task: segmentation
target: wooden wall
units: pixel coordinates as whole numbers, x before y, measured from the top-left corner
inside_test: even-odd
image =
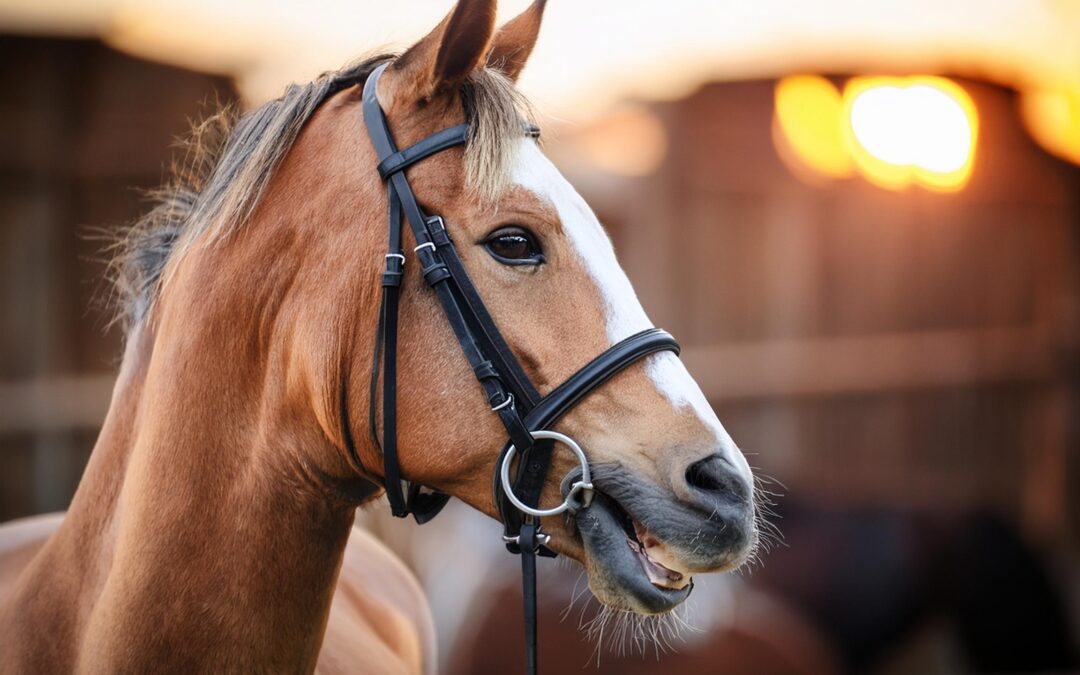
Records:
[[[235,89],[228,80],[141,61],[116,52],[95,41],[0,35],[0,170],[0,347],[0,520],[67,507],[107,407],[120,347],[118,331],[109,328],[100,240],[89,239],[93,228],[110,228],[136,217],[143,208],[139,191],[160,184],[171,141],[188,127],[188,119],[199,115],[205,101],[236,99]]]
[[[754,464],[782,480],[799,499],[952,509],[988,506],[1007,514],[1035,538],[1058,541],[1078,527],[1075,386],[1077,355],[1077,233],[1080,228],[1080,171],[1039,151],[1018,125],[1012,92],[980,82],[963,82],[980,109],[982,133],[972,183],[957,195],[884,191],[858,179],[809,185],[794,176],[772,147],[772,81],[712,83],[680,101],[651,105],[667,133],[668,153],[658,172],[645,178],[621,178],[594,171],[576,154],[574,133],[551,144],[556,156],[610,226],[621,258],[653,319],[682,339],[687,363]],[[103,416],[120,347],[102,304],[100,243],[80,237],[80,227],[123,223],[141,210],[137,188],[158,184],[170,142],[211,97],[236,98],[228,80],[138,61],[91,41],[0,36],[0,111],[0,313],[0,424],[0,519],[65,507]]]
[[[681,338],[686,362],[753,465],[783,481],[793,500],[842,508],[868,506],[936,513],[988,508],[1014,522],[1033,542],[1075,552],[1080,537],[1080,459],[1077,455],[1078,235],[1080,231],[1080,170],[1050,158],[1032,143],[1018,124],[1012,92],[980,82],[963,82],[980,110],[983,134],[971,184],[959,194],[889,193],[857,179],[809,184],[795,177],[774,150],[771,125],[773,81],[713,83],[679,101],[650,105],[667,135],[667,157],[654,175],[632,179],[602,173],[583,159],[579,143],[587,128],[548,143],[556,158],[609,225],[620,257],[653,320]],[[0,346],[0,521],[67,506],[107,406],[121,345],[102,305],[100,243],[80,236],[83,226],[116,226],[142,210],[137,189],[159,184],[171,139],[183,131],[208,97],[236,98],[229,81],[132,59],[91,41],[0,36]]]
[[[882,190],[860,179],[803,182],[783,164],[772,140],[772,80],[709,84],[683,100],[649,106],[667,132],[668,154],[656,174],[638,179],[596,174],[578,148],[590,127],[570,135],[555,149],[588,199],[609,223],[619,255],[653,320],[681,338],[687,363],[737,441],[752,454],[751,462],[788,484],[788,492],[801,500],[951,510],[987,507],[1003,513],[1036,539],[1060,541],[1071,531],[1074,544],[1080,512],[1075,400],[1078,300],[1077,242],[1080,238],[1080,170],[1042,153],[1020,127],[1011,90],[964,80],[979,109],[982,131],[971,183],[959,194]]]

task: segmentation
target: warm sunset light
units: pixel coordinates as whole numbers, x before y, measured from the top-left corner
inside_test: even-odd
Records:
[[[0,675],[81,672],[636,675],[1080,673],[1080,0],[0,0],[0,621]]]
[[[613,174],[631,177],[646,176],[656,171],[667,155],[668,145],[667,135],[661,121],[646,106],[626,105],[608,115],[603,125],[595,125],[584,130],[579,139],[586,158],[594,167]]]
[[[1032,137],[1047,151],[1073,163],[1080,164],[1080,85],[1070,88],[1044,89],[1025,92],[1020,100],[1020,112],[1025,125]]]
[[[775,94],[774,136],[785,160],[791,155],[806,166],[829,177],[842,178],[850,176],[853,171],[853,162],[844,141],[841,119],[843,104],[840,93],[830,80],[817,76],[804,75],[784,78],[777,83]]]
[[[857,77],[848,81],[842,93],[826,78],[805,75],[785,78],[776,85],[774,135],[779,154],[798,172],[807,167],[820,176],[844,179],[856,171],[869,181],[884,188],[898,190],[914,184],[936,191],[959,191],[970,178],[978,135],[978,117],[973,101],[959,85],[945,78],[924,76],[907,78]]]
[[[860,77],[850,80],[845,89],[844,98],[849,147],[856,164],[868,180],[889,189],[901,189],[913,183],[935,190],[950,191],[962,188],[970,177],[977,139],[978,121],[974,103],[962,88],[948,79],[932,77],[893,78]]]

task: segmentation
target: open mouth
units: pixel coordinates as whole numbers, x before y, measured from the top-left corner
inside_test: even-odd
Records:
[[[622,513],[622,524],[628,545],[638,558],[645,573],[653,585],[664,589],[681,590],[693,582],[689,572],[680,571],[663,544],[638,522],[630,517],[618,503],[612,500],[612,504]]]
[[[665,546],[615,501],[602,493],[596,493],[589,507],[579,510],[574,517],[576,526],[582,537],[588,556],[590,586],[597,597],[606,603],[644,614],[655,614],[668,612],[687,598],[693,586],[690,574],[681,568]]]

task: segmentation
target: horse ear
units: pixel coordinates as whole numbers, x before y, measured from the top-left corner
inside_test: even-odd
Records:
[[[392,96],[396,98],[405,92],[417,101],[427,101],[440,94],[455,91],[468,74],[479,65],[487,51],[495,28],[496,0],[460,0],[453,10],[427,35],[396,60],[391,67],[394,83]]]
[[[512,81],[517,80],[536,43],[544,10],[546,5],[546,0],[536,0],[524,12],[502,26],[495,35],[486,62],[488,66],[501,72]]]

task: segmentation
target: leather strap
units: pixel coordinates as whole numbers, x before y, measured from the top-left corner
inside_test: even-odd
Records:
[[[396,350],[398,288],[400,284],[401,238],[402,214],[409,225],[417,245],[414,252],[425,280],[434,290],[459,343],[492,408],[496,412],[513,441],[525,450],[534,442],[515,407],[516,402],[503,383],[500,370],[486,357],[481,342],[492,342],[490,335],[499,333],[485,310],[479,315],[467,302],[458,302],[473,288],[439,219],[429,219],[422,211],[404,173],[405,168],[426,157],[465,142],[469,129],[460,125],[428,137],[401,152],[397,151],[385,118],[377,99],[377,82],[386,65],[374,70],[365,85],[363,95],[364,118],[370,138],[380,158],[380,168],[386,171],[390,232],[387,270],[384,274],[380,334],[376,341],[383,354],[383,419],[382,452],[384,459],[385,486],[394,516],[402,517],[414,512],[419,522],[428,521],[447,500],[428,501],[427,506],[436,510],[418,513],[419,486],[402,488],[396,441]],[[478,340],[471,326],[483,326],[489,324],[483,340]],[[444,260],[450,260],[459,273],[456,279]],[[522,395],[526,404],[532,399],[524,389]],[[495,357],[504,360],[504,353]],[[378,376],[373,368],[373,380]],[[369,423],[375,418],[369,413]]]
[[[384,181],[392,174],[402,171],[412,165],[434,154],[458,145],[464,145],[467,141],[470,128],[468,124],[463,123],[440,131],[414,145],[385,157],[377,164],[377,170]]]
[[[523,588],[523,608],[525,631],[526,675],[537,675],[538,671],[537,626],[537,593],[536,552],[539,546],[538,541],[539,525],[530,518],[521,527],[519,540],[521,544],[520,548]]]
[[[525,418],[526,427],[531,431],[548,428],[579,402],[583,398],[635,362],[652,354],[664,351],[680,352],[680,346],[670,334],[658,328],[651,328],[629,336],[596,357],[542,399]],[[529,454],[525,454],[520,462],[514,486],[515,492],[525,503],[535,506],[538,502],[550,461],[551,449],[538,443]],[[506,497],[496,472],[493,482],[494,499],[504,524],[504,534],[508,541],[507,548],[512,552],[518,552],[518,547],[512,540],[522,521],[521,514]],[[511,444],[506,444],[499,456],[496,466],[500,466]]]
[[[626,368],[642,358],[658,352],[669,351],[680,354],[681,349],[677,341],[667,332],[659,328],[649,328],[624,339],[596,357],[546,396],[526,417],[526,423],[530,430],[548,427],[578,403],[583,398]]]
[[[484,349],[503,378],[506,385],[515,396],[516,406],[522,413],[528,413],[540,399],[540,395],[503,338],[466,271],[446,231],[444,223],[439,219],[437,228],[432,228],[433,241],[441,252],[461,301],[469,310],[468,314],[474,321],[474,330]]]
[[[405,171],[423,159],[466,142],[471,131],[466,123],[442,130],[401,151],[397,149],[377,97],[377,83],[387,63],[372,71],[363,88],[363,112],[368,134],[379,158],[378,173],[387,184],[388,242],[370,383],[369,429],[373,443],[382,449],[386,490],[393,514],[401,518],[411,514],[421,524],[433,518],[450,498],[442,493],[422,493],[419,485],[404,483],[399,463],[396,434],[398,309],[406,255],[402,247],[403,218],[408,222],[416,243],[414,255],[426,283],[433,289],[460,346],[491,407],[508,433],[509,443],[499,455],[498,467],[512,444],[521,454],[513,490],[527,505],[538,505],[550,464],[553,447],[550,441],[535,441],[531,432],[549,427],[583,398],[636,361],[658,351],[679,351],[678,345],[667,332],[652,328],[629,337],[603,352],[546,396],[541,397],[502,336],[465,269],[441,217],[424,214],[408,182]],[[495,472],[495,502],[501,514],[510,549],[521,554],[526,636],[526,671],[531,675],[537,672],[536,628],[536,555],[555,556],[543,546],[539,520],[524,516],[508,502]],[[376,405],[380,372],[382,377],[382,439],[377,434]],[[348,427],[344,438],[350,455],[362,469]],[[535,138],[540,130],[529,125],[524,132]]]

